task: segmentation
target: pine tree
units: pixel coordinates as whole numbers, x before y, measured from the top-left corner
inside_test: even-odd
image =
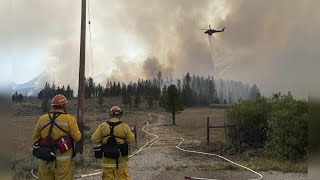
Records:
[[[51,92],[50,84],[47,82],[46,81],[44,88],[43,89],[42,98],[51,98],[52,97]]]
[[[119,96],[121,93],[121,87],[120,82],[118,82],[116,90],[116,96]]]
[[[213,80],[209,80],[208,91],[209,91],[208,94],[208,98],[209,104],[210,104],[214,103],[215,97],[216,92]]]
[[[131,94],[127,93],[127,102],[130,108],[132,105],[132,98]]]
[[[58,85],[56,92],[56,94],[63,94],[65,93],[61,90],[59,86]]]
[[[12,96],[12,101],[15,102],[16,102],[16,98],[14,93]]]
[[[161,85],[163,81],[162,78],[162,74],[160,70],[157,75],[157,87],[160,88],[161,88]]]
[[[103,96],[106,97],[108,97],[110,94],[110,89],[109,78],[106,84],[106,87],[103,92]]]
[[[96,88],[96,92],[98,97],[98,103],[101,107],[102,105],[104,100],[103,97],[103,88],[100,84],[100,82]]]
[[[69,100],[69,98],[73,98],[74,97],[74,93],[70,86],[71,85],[68,85],[66,91],[66,96]]]
[[[179,78],[177,84],[178,92],[181,93],[182,89],[181,84],[181,80]]]
[[[19,102],[22,102],[23,100],[23,95],[20,93],[17,98]]]
[[[98,95],[98,103],[101,107],[104,101],[102,94],[102,93]]]
[[[115,82],[113,82],[112,89],[112,96],[117,96],[117,83]]]
[[[190,73],[187,73],[184,80],[183,88],[182,92],[183,96],[184,105],[189,107],[193,105],[192,98],[193,100],[193,92],[190,86],[191,79],[190,77]]]
[[[175,85],[173,84],[171,84],[168,88],[166,97],[165,97],[164,101],[165,101],[164,105],[164,109],[168,112],[172,114],[172,124],[176,125],[175,121],[175,117],[176,113],[180,112],[184,110],[183,104],[180,102],[179,98],[179,94],[177,89]]]
[[[159,106],[160,106],[162,112],[163,107],[164,109],[166,99],[167,97],[167,87],[165,84],[162,90],[159,102]]]
[[[259,89],[255,83],[250,89],[250,91],[249,98],[252,99],[256,99],[262,96],[261,95],[261,94]]]
[[[147,102],[149,107],[152,108],[154,103],[154,99],[152,95],[149,95],[147,98]]]
[[[126,108],[128,104],[129,104],[128,99],[127,87],[126,86],[123,82],[122,84],[121,93],[122,98],[122,102],[125,106]]]
[[[88,87],[89,93],[88,91],[89,98],[94,97],[95,96],[94,91],[95,93],[95,85],[93,81],[93,79],[94,78],[90,77],[88,79]]]
[[[49,97],[44,97],[42,100],[41,107],[43,112],[45,113],[49,112],[50,108]]]
[[[15,94],[12,95],[12,101],[16,102],[17,104],[18,100],[18,96],[19,96],[17,91],[16,90]]]
[[[38,93],[38,99],[43,99],[44,95],[44,90],[43,89],[39,91],[41,92]]]
[[[66,90],[64,84],[61,89],[61,91],[62,91],[65,96],[66,94]]]
[[[141,98],[139,94],[140,93],[136,93],[135,96],[134,103],[137,108],[140,104],[141,102]]]
[[[56,94],[56,89],[57,91],[56,86],[54,82],[49,90],[49,98],[53,98]]]

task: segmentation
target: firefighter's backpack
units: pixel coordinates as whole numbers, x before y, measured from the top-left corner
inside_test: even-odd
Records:
[[[128,144],[125,139],[126,138],[115,136],[114,133],[114,128],[118,125],[122,123],[121,121],[116,122],[112,122],[108,121],[107,123],[109,124],[110,130],[110,134],[106,136],[102,137],[104,138],[108,137],[107,142],[104,144],[102,144],[102,149],[104,157],[115,159],[117,164],[117,169],[118,167],[118,160],[120,156],[127,156],[128,154]],[[118,144],[116,140],[116,138],[122,139],[126,141],[125,142],[124,144]]]

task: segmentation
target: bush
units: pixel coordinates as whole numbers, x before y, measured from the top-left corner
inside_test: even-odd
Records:
[[[235,146],[243,148],[254,148],[263,147],[269,156],[284,160],[288,160],[295,161],[300,160],[306,156],[308,152],[307,148],[308,146],[308,123],[309,113],[307,101],[296,100],[289,96],[284,96],[278,93],[271,98],[259,98],[255,100],[250,100],[242,101],[226,110],[226,117],[227,123],[236,125],[236,128],[229,128],[227,135],[229,139]]]
[[[268,113],[271,109],[271,106],[267,98],[258,98],[257,100],[253,100],[241,101],[240,103],[232,105],[229,109],[226,110],[226,118],[227,124],[233,124],[237,126],[229,129],[227,135],[230,141],[235,145],[242,148],[244,147],[255,148],[264,146],[267,139],[267,121]]]
[[[308,106],[307,102],[294,100],[293,98],[287,96],[283,96],[276,99],[271,100],[272,106],[272,111],[269,115],[268,121],[268,125],[269,129],[268,134],[267,150],[271,153],[270,155],[280,159],[290,160],[295,161],[301,159],[307,155],[308,139]]]
[[[317,99],[311,99],[309,102],[310,119],[309,123],[308,132],[308,140],[309,138],[308,145],[309,153],[311,153],[315,155],[319,154],[320,150],[320,140],[319,142],[320,133],[319,128],[320,130],[320,123],[319,119],[320,115],[320,101]]]

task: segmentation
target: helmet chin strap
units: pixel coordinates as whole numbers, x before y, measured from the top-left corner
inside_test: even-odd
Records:
[[[122,117],[121,113],[120,115],[110,115],[111,118],[116,118],[120,119]]]
[[[63,106],[63,109],[66,114],[67,112],[67,107],[65,103]]]

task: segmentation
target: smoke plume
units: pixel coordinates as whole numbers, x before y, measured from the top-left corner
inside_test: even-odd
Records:
[[[310,83],[310,77],[315,77],[319,64],[318,60],[320,56],[315,39],[319,39],[319,12],[316,8],[320,5],[319,1],[282,0],[259,1],[251,0],[242,1],[234,0],[203,0],[199,1],[189,0],[174,0],[170,1],[142,0],[129,1],[119,0],[102,1],[98,0],[90,0],[91,42],[87,30],[87,45],[86,76],[106,74],[105,79],[124,81],[133,80],[140,78],[153,78],[157,72],[161,71],[168,76],[180,76],[187,73],[203,75],[213,75],[213,64],[207,35],[199,29],[206,28],[210,23],[212,28],[219,29],[226,26],[225,32],[214,34],[212,50],[216,65],[221,69],[220,78],[238,80],[258,85],[264,94],[268,95],[275,91],[292,91],[295,96],[306,97],[307,87],[317,88],[319,83]],[[30,0],[26,2],[21,0],[14,3],[14,35],[17,46],[16,51],[28,49],[30,53],[45,52],[42,58],[44,71],[50,75],[50,80],[61,83],[70,83],[77,87],[78,72],[80,27],[80,2],[56,2],[37,0]],[[43,79],[39,84],[48,79]]]

